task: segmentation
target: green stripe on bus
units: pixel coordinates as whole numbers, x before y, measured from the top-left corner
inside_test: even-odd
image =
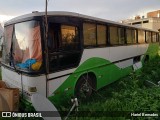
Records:
[[[62,103],[63,100],[67,100],[70,96],[74,96],[74,89],[76,84],[78,80],[82,75],[88,73],[86,72],[91,72],[95,74],[97,81],[97,89],[99,89],[107,85],[128,74],[132,71],[132,66],[122,69],[121,69],[114,64],[113,64],[109,61],[102,58],[94,57],[87,60],[78,67],[74,72],[74,73],[69,76],[66,80],[54,93],[54,94],[56,97],[49,96],[50,101],[54,101],[54,103],[58,104]],[[65,91],[67,87],[68,88],[70,88],[66,90],[68,91]]]

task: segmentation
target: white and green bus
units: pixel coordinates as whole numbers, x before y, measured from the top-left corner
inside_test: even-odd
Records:
[[[157,55],[159,46],[159,36],[158,31],[136,27],[102,19],[71,12],[60,12],[48,12],[48,37],[46,41],[45,36],[45,12],[37,12],[17,17],[5,23],[3,48],[2,67],[2,80],[10,87],[15,87],[20,89],[22,98],[21,101],[27,110],[31,104],[30,98],[33,93],[39,93],[48,98],[52,103],[58,104],[72,97],[77,97],[79,98],[88,97],[92,94],[94,90],[97,90],[113,82],[135,70],[141,68],[143,62],[147,61]],[[46,65],[47,63],[49,67],[47,69]]]

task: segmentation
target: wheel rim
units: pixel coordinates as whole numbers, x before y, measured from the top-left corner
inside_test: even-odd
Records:
[[[92,88],[88,81],[88,79],[84,79],[84,81],[81,85],[79,91],[79,97],[83,99],[84,98],[86,98],[92,94]]]

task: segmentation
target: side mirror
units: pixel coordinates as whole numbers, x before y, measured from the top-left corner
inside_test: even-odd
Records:
[[[4,35],[0,36],[0,51],[4,50],[3,49],[3,40],[4,36],[2,36]]]

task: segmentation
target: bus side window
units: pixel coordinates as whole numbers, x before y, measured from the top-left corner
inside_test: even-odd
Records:
[[[48,50],[51,52],[55,52],[57,48],[58,41],[57,34],[56,30],[58,29],[57,26],[56,27],[54,23],[49,23],[48,32]]]
[[[120,28],[122,27],[118,28],[118,34],[119,44],[121,45],[125,44],[125,32],[124,28]]]
[[[138,30],[138,43],[145,43],[145,31],[143,30]]]
[[[78,28],[75,26],[63,25],[61,25],[61,36],[62,40],[61,38],[62,41],[61,42],[62,46],[61,46],[63,50],[75,50],[76,48],[76,51],[79,47],[78,31]]]
[[[49,30],[48,35],[48,49],[51,50],[55,47],[53,47],[53,42],[54,36],[53,35],[53,31]]]
[[[122,27],[111,26],[109,30],[110,30],[110,44],[113,45],[121,45],[125,44],[125,29]]]
[[[132,29],[128,29],[130,28],[126,29],[126,36],[127,34],[126,38],[127,40],[127,44],[132,44],[136,43],[136,30]]]
[[[152,32],[146,31],[146,42],[149,43],[150,43],[152,38],[151,33]]]
[[[156,35],[156,41],[159,42],[159,37],[157,32]]]
[[[66,25],[57,23],[53,23],[51,29],[49,29],[49,34],[47,35],[51,35],[48,38],[48,49],[51,47],[51,51],[49,51],[49,60],[50,72],[56,71],[64,69],[69,69],[69,68],[77,66],[80,60],[81,53],[80,48],[80,43],[78,27],[76,26],[70,25]],[[50,38],[51,36],[51,39],[49,39]],[[50,44],[51,46],[49,46]]]
[[[156,33],[154,32],[152,32],[152,42],[156,42]]]
[[[96,46],[96,24],[88,23],[84,23],[83,26],[83,30],[84,42],[84,46],[87,46],[85,47],[90,46]]]
[[[59,60],[59,68],[62,69],[73,67],[78,65],[80,58],[81,53],[80,52],[80,42],[79,38],[78,27],[70,25],[61,25],[61,45],[62,45],[60,49],[62,50],[59,55],[58,62]]]
[[[110,28],[109,26],[110,34],[110,44],[113,45],[118,45],[119,44],[118,37],[118,28],[113,26],[111,26]]]
[[[97,25],[97,42],[98,46],[105,46],[107,41],[107,37],[106,26],[102,25]]]

